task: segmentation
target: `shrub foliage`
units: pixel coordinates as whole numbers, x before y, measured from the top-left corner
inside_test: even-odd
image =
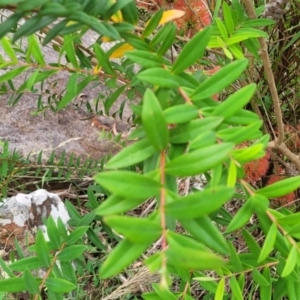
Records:
[[[1,44],[6,55],[0,58],[2,73],[0,80],[7,89],[14,88],[13,79],[26,71],[29,75],[21,86],[16,88],[14,103],[26,92],[34,93],[35,87],[60,71],[68,71],[69,75],[64,94],[49,105],[54,112],[65,108],[92,82],[103,83],[115,91],[103,100],[105,114],[110,114],[110,109],[120,94],[126,95],[132,111],[132,130],[128,138],[128,145],[108,160],[101,171],[94,176],[95,184],[88,189],[89,208],[91,212],[82,216],[71,203],[67,202],[72,228],[69,235],[60,221],[56,224],[51,218],[46,221],[49,241],[39,232],[29,258],[19,253],[19,259],[12,257],[9,265],[0,259],[1,267],[6,273],[6,278],[0,281],[0,292],[13,293],[26,291],[36,299],[42,299],[43,292],[50,299],[64,299],[66,294],[77,299],[85,297],[83,292],[86,286],[76,287],[84,273],[92,276],[95,290],[104,281],[119,274],[141,259],[150,271],[160,274],[160,282],[152,284],[152,289],[142,295],[142,299],[199,299],[201,292],[205,299],[250,299],[255,296],[261,299],[300,299],[300,251],[298,241],[300,234],[298,213],[282,207],[276,210],[270,199],[278,199],[295,191],[300,185],[300,176],[287,176],[279,181],[274,175],[267,186],[256,184],[266,173],[271,155],[267,148],[299,166],[291,150],[287,148],[284,139],[283,119],[276,87],[272,86],[272,70],[265,40],[276,25],[274,21],[256,16],[252,3],[245,1],[246,8],[238,1],[227,2],[217,1],[211,24],[200,30],[186,31],[183,27],[178,30],[173,20],[180,20],[183,13],[177,10],[157,10],[147,22],[140,23],[135,0],[22,1],[2,0],[0,7],[13,11],[0,25]],[[256,101],[263,85],[252,69],[262,65],[273,99],[269,107],[278,129],[273,132],[265,128],[267,123],[261,108],[267,104]],[[59,56],[57,64],[46,64],[41,45],[54,43]],[[93,30],[99,37],[89,50],[83,46],[81,38],[89,30]],[[140,216],[136,210],[154,199],[155,203],[146,215]],[[19,59],[18,39],[27,39],[28,46]],[[86,259],[93,249],[99,252],[98,262],[93,264]],[[201,178],[205,183],[201,189],[188,186],[189,182]],[[112,48],[105,52],[100,45],[109,39],[114,41]],[[113,242],[104,244],[98,237],[105,233]],[[40,279],[33,270],[46,269],[45,274]],[[100,190],[105,198],[100,200],[94,195]],[[256,9],[257,14],[263,14],[264,5]],[[179,183],[186,185],[184,194],[179,188]],[[61,57],[66,57],[66,63],[59,62]],[[237,210],[232,210],[233,203],[237,203]],[[119,108],[121,118],[124,105]]]

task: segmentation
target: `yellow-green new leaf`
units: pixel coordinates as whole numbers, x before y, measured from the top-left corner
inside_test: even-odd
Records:
[[[217,288],[215,295],[215,296],[214,300],[223,300],[224,293],[225,287],[225,280],[223,277],[219,282]]]
[[[158,99],[153,92],[149,89],[147,89],[144,95],[143,101],[142,116],[143,127],[145,131],[149,141],[154,148],[159,151],[166,149],[168,142],[169,137],[166,119],[163,114],[163,111]]]
[[[299,254],[297,248],[298,247],[293,246],[290,252],[286,261],[286,263],[281,275],[283,277],[285,277],[289,275],[294,269],[296,265],[298,258],[296,257],[300,255]]]
[[[296,176],[294,177],[288,178],[274,183],[255,192],[258,194],[264,196],[268,198],[275,198],[283,196],[288,194],[300,187],[300,176]]]
[[[258,259],[258,263],[259,263],[265,260],[273,249],[276,240],[277,232],[277,227],[275,223],[273,223],[267,235],[263,246],[259,257]]]

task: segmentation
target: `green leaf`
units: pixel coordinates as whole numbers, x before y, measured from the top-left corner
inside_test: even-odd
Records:
[[[143,33],[142,36],[144,38],[145,38],[152,34],[153,32],[157,27],[158,26],[163,14],[163,9],[159,9],[151,18],[147,23]]]
[[[27,289],[24,279],[19,277],[17,278],[12,278],[0,280],[0,291],[2,292],[15,293],[28,290]]]
[[[57,256],[57,258],[61,261],[71,261],[78,257],[85,251],[86,247],[85,245],[72,245],[64,248]]]
[[[264,145],[262,144],[254,144],[248,147],[237,149],[231,152],[231,156],[236,160],[242,163],[244,163],[261,158],[261,157],[265,156]]]
[[[25,285],[26,285],[26,289],[32,294],[40,294],[39,285],[37,281],[28,270],[29,269],[26,269],[23,276]]]
[[[206,131],[202,133],[201,133],[194,139],[190,142],[189,147],[190,152],[192,151],[190,150],[196,149],[203,148],[203,147],[215,144],[217,140],[216,135],[214,131]]]
[[[59,278],[47,278],[45,282],[46,286],[47,287],[49,291],[62,294],[63,293],[67,293],[75,289],[77,287],[74,284],[66,280]]]
[[[260,246],[257,243],[253,237],[247,230],[243,229],[242,232],[242,234],[247,245],[251,253],[257,258],[259,257],[261,250]]]
[[[47,221],[47,233],[50,240],[50,241],[56,249],[59,249],[61,245],[60,237],[58,229],[54,220],[52,216],[50,216]]]
[[[265,239],[264,244],[261,251],[260,255],[258,259],[258,263],[259,263],[265,260],[273,249],[274,249],[274,245],[276,240],[277,232],[277,227],[275,223],[273,223]]]
[[[236,162],[234,160],[230,160],[230,163],[228,171],[227,184],[228,187],[235,187],[236,182],[237,178],[237,169]]]
[[[26,67],[19,67],[9,71],[4,74],[0,76],[0,82],[5,82],[15,78],[16,77],[20,74],[26,71],[29,67],[25,66]]]
[[[212,115],[224,117],[224,119],[226,119],[234,115],[248,103],[252,97],[256,89],[256,85],[255,84],[251,84],[249,85],[244,87],[239,90],[231,95],[223,102],[213,111]]]
[[[291,250],[286,261],[286,263],[281,275],[283,277],[285,277],[289,275],[295,268],[298,258],[298,250],[296,246],[292,246]]]
[[[227,256],[228,252],[228,248],[225,240],[223,236],[220,232],[217,227],[208,216],[204,216],[196,219],[181,219],[180,222],[184,228],[192,234],[194,238],[195,238],[202,243],[208,247]]]
[[[143,203],[147,199],[138,199],[126,198],[118,196],[114,194],[110,196],[102,203],[100,205],[96,210],[95,212],[96,214],[101,216],[114,214],[118,214],[123,213],[135,208],[136,207]]]
[[[188,219],[192,219],[205,216],[220,208],[224,203],[231,199],[234,193],[234,189],[232,188],[221,186],[217,186],[219,187],[208,188],[203,191],[196,192],[188,195],[184,197],[181,197],[177,200],[166,205],[166,212],[172,216],[181,220]],[[209,201],[206,200],[209,199]]]
[[[221,257],[214,254],[208,251],[199,243],[186,236],[181,235],[168,230],[167,235],[167,239],[169,247],[167,248],[166,253],[169,260],[175,265],[177,265],[185,269],[199,269],[203,270],[218,269],[224,265],[225,261]]]
[[[109,111],[111,107],[116,101],[119,97],[124,91],[126,87],[125,85],[118,88],[112,93],[108,96],[104,103],[105,112],[108,116],[109,115]]]
[[[232,14],[231,9],[227,3],[225,2],[223,2],[222,8],[223,10],[224,20],[227,30],[230,35],[234,32],[235,26]]]
[[[254,209],[252,202],[248,199],[246,203],[240,208],[231,221],[226,230],[226,232],[231,232],[241,228],[245,225],[247,224],[253,213]]]
[[[109,171],[97,174],[94,178],[96,182],[111,192],[117,195],[122,197],[126,197],[130,199],[146,199],[149,197],[159,194],[161,187],[160,183],[154,180],[142,175],[135,173],[127,171]]]
[[[17,260],[14,262],[9,266],[11,270],[16,271],[24,271],[27,267],[27,269],[32,270],[37,269],[43,267],[43,265],[38,258],[39,257],[27,257]]]
[[[222,21],[218,18],[215,19],[215,20],[221,36],[225,43],[226,43],[226,42],[228,39],[228,33],[226,28]]]
[[[93,45],[93,49],[95,53],[96,57],[98,61],[98,68],[101,67],[102,67],[105,72],[110,75],[114,76],[115,74],[115,72],[112,67],[110,62],[109,61],[108,56],[104,51],[99,45],[100,44],[96,43]]]
[[[154,148],[159,151],[166,149],[168,142],[168,132],[167,123],[163,114],[163,112],[159,101],[153,92],[149,89],[147,89],[144,95],[143,102],[142,117],[143,127],[149,140],[149,141]]]
[[[36,62],[42,66],[43,66],[46,64],[44,59],[43,54],[41,50],[40,45],[38,41],[36,36],[35,35],[31,35],[27,37],[28,41],[28,50],[32,55],[36,61]]]
[[[205,117],[207,118],[193,120],[188,123],[185,124],[181,124],[170,130],[170,142],[175,144],[182,143],[186,143],[197,138],[201,134],[210,130],[214,129],[222,123],[223,119],[219,117]]]
[[[125,53],[126,58],[127,57],[132,61],[146,68],[156,68],[154,67],[160,68],[164,66],[162,65],[169,65],[170,63],[166,60],[163,58],[158,56],[154,53],[149,52],[149,51],[136,50],[132,50]]]
[[[50,267],[51,264],[50,259],[49,250],[43,232],[40,230],[39,230],[36,236],[36,250],[37,256],[40,261],[44,266],[49,267]]]
[[[211,34],[212,28],[208,27],[203,30],[200,31],[196,34],[194,36],[188,43],[186,43],[181,52],[177,58],[173,66],[172,71],[174,74],[178,74],[184,71],[197,61],[199,59],[202,57],[205,51],[205,48],[209,40]]]
[[[12,61],[17,62],[18,60],[18,59],[15,53],[11,44],[11,42],[7,37],[3,37],[1,40],[1,44],[3,49],[7,55],[11,58]],[[1,23],[1,28],[3,24],[4,23]]]
[[[138,21],[138,13],[135,1],[131,1],[131,2],[122,8],[121,10],[124,21],[134,25],[136,25]]]
[[[70,233],[66,239],[66,243],[67,245],[71,245],[78,241],[80,239],[81,239],[88,229],[90,227],[86,226],[80,226],[82,227],[77,227],[75,230]]]
[[[250,124],[247,126],[231,127],[220,130],[217,133],[217,137],[227,142],[233,142],[237,144],[244,142],[244,141],[253,140],[261,136],[262,134],[260,130],[258,129],[262,126],[262,121],[257,121]]]
[[[168,108],[163,111],[165,119],[168,124],[175,124],[184,123],[192,120],[198,117],[198,110],[196,106],[192,105],[184,104],[179,104],[181,105],[172,106]]]
[[[248,60],[245,59],[241,60],[235,61],[227,65],[218,71],[199,85],[197,89],[194,91],[190,97],[193,102],[201,100],[212,96],[218,93],[233,82],[240,77],[241,73],[245,70],[248,64]]]
[[[236,280],[235,276],[232,276],[230,279],[230,287],[235,300],[244,300],[242,293],[242,292],[239,285],[237,280]]]
[[[149,246],[148,243],[144,244],[140,243],[134,243],[126,239],[122,240],[112,251],[102,265],[99,273],[99,277],[103,279],[111,277],[117,274],[123,270],[142,255],[143,252],[146,251]]]
[[[63,108],[76,97],[78,82],[77,84],[78,73],[73,73],[70,77],[69,79],[66,87],[67,91],[65,95],[60,101],[58,104],[57,109],[60,110]]]
[[[140,72],[137,76],[137,78],[141,80],[149,83],[155,86],[157,86],[165,88],[175,88],[179,87],[179,85],[178,81],[175,76],[169,71],[165,69],[156,67],[156,68],[147,69],[147,70]]]
[[[210,170],[227,158],[228,155],[235,145],[231,143],[223,143],[201,148],[180,156],[172,160],[167,164],[165,169],[166,173],[171,175],[184,177],[185,176],[190,176],[200,174],[209,170]]]
[[[300,176],[294,176],[296,177],[291,177],[274,183],[255,192],[258,194],[264,196],[268,198],[275,198],[283,196],[290,193],[300,187]]]
[[[218,285],[214,299],[215,300],[223,300],[224,293],[225,289],[225,279],[223,278],[219,281]]]
[[[0,38],[2,38],[10,31],[17,26],[18,22],[23,16],[26,13],[21,11],[20,12],[16,12],[11,15],[3,21],[1,22],[0,31]],[[1,0],[1,5],[6,5],[5,3],[9,2],[9,4],[13,3],[14,4],[21,1],[22,0],[16,1],[12,1],[6,0],[8,1]]]
[[[157,224],[152,221],[145,219],[129,217],[121,216],[108,216],[104,218],[105,222],[117,232],[125,237],[125,238],[134,243],[146,243],[150,244],[157,239],[162,235],[162,231],[161,226]]]
[[[255,282],[261,286],[269,286],[270,284],[262,274],[255,268],[254,268],[252,272],[252,275]]]
[[[244,27],[262,27],[272,25],[276,23],[277,22],[271,19],[264,18],[260,18],[258,19],[254,19],[248,20],[242,23],[241,26]]]

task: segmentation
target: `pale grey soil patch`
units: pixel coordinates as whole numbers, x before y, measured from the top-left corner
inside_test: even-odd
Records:
[[[97,124],[104,124],[106,129],[112,128],[114,121],[111,117],[97,116],[97,119],[88,119],[90,115],[86,109],[86,105],[82,103],[80,110],[73,105],[55,114],[49,109],[38,115],[33,115],[32,112],[37,110],[37,106],[38,94],[28,93],[22,96],[16,105],[12,107],[8,103],[12,92],[9,93],[0,95],[0,141],[8,141],[11,150],[15,149],[22,154],[26,156],[30,153],[37,153],[43,150],[45,160],[53,149],[59,154],[64,150],[69,154],[73,152],[76,156],[99,158],[106,154],[115,152],[119,150],[117,146],[109,140],[100,138],[101,128],[92,125],[97,121]],[[89,101],[92,107],[100,93],[105,93],[105,87],[101,83],[93,82],[83,91],[84,97],[84,101]],[[52,82],[57,80],[59,84],[54,88],[60,92],[64,90],[69,77],[68,73],[61,72],[49,79]],[[126,105],[123,116],[123,121],[120,120],[116,122],[116,128],[118,132],[123,132],[127,130],[129,126],[125,121],[130,117],[131,113]],[[52,62],[57,62],[59,54],[49,46],[43,48],[45,60],[49,63]],[[84,40],[87,45],[94,42],[96,36],[92,32],[85,35]],[[20,86],[24,81],[25,77],[25,73],[13,81],[16,87]],[[126,97],[121,96],[117,101],[112,110],[114,112]],[[4,52],[0,47],[0,53]],[[2,73],[6,70],[1,70]]]

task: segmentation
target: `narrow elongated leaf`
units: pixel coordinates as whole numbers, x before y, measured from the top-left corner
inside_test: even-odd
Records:
[[[47,278],[45,284],[46,282],[46,287],[47,287],[49,291],[57,293],[67,293],[75,289],[77,287],[74,284],[66,280],[59,278]]]
[[[246,68],[248,64],[248,60],[238,60],[227,65],[218,71],[209,78],[199,85],[199,87],[192,93],[191,98],[192,101],[196,101],[204,99],[212,96],[220,92],[226,87],[237,79],[238,79],[241,74]]]
[[[231,150],[233,149],[234,145],[230,143],[223,143],[205,147],[180,156],[169,162],[166,166],[166,173],[176,176],[190,176],[199,174],[206,171],[210,170],[220,163],[225,160]]]
[[[182,143],[186,143],[196,138],[201,134],[210,130],[214,129],[222,123],[223,119],[219,117],[207,117],[203,119],[198,119],[190,121],[189,123],[176,126],[175,128],[170,130],[170,142],[175,144]]]
[[[225,240],[223,236],[218,229],[212,222],[210,218],[206,216],[195,219],[181,219],[180,222],[184,228],[190,232],[196,239],[205,245],[214,250],[225,255],[229,254],[228,253],[228,248]]]
[[[244,300],[241,289],[235,276],[232,276],[230,279],[230,286],[233,296],[234,294],[234,299],[239,300]]]
[[[247,201],[238,211],[231,221],[226,230],[226,232],[231,232],[243,227],[248,222],[251,217],[253,213],[254,209],[252,202],[248,199]]]
[[[47,230],[48,236],[50,240],[50,241],[56,249],[59,249],[61,245],[60,237],[58,229],[54,220],[52,216],[51,215],[47,221]]]
[[[153,92],[149,89],[147,89],[144,95],[143,102],[142,117],[143,127],[145,131],[150,143],[156,150],[160,151],[164,150],[167,146],[168,142],[168,132],[167,123],[163,114],[163,112],[159,101]]]
[[[78,87],[77,81],[78,75],[77,73],[73,73],[70,77],[67,84],[67,91],[65,95],[60,101],[57,107],[58,109],[59,110],[65,107],[68,103],[72,101],[73,97],[74,99],[77,93],[77,85]]]
[[[36,236],[36,250],[37,256],[40,261],[44,266],[49,267],[50,265],[50,258],[49,251],[44,235],[41,230],[39,230]]]
[[[144,38],[145,38],[152,34],[152,33],[156,28],[158,26],[161,19],[163,15],[163,10],[161,9],[155,13],[147,23],[143,33],[142,36]]]
[[[3,292],[7,292],[12,293],[17,292],[26,291],[26,286],[25,282],[23,278],[15,277],[17,278],[12,278],[0,280],[0,291]]]
[[[178,74],[184,71],[202,57],[205,51],[205,48],[209,40],[211,34],[212,28],[208,27],[203,30],[198,32],[183,48],[181,52],[177,58],[173,66],[172,71],[174,74]]]
[[[264,196],[268,198],[274,198],[286,195],[300,187],[300,176],[296,176],[294,177],[288,178],[274,183],[255,192],[258,194]]]
[[[30,272],[26,269],[23,276],[24,280],[24,282],[26,285],[26,289],[32,294],[40,294],[39,285],[37,281]]]
[[[261,286],[269,286],[270,284],[260,272],[255,268],[254,268],[252,273],[254,281],[260,285]]]
[[[126,58],[127,57],[134,62],[141,65],[142,66],[148,68],[153,68],[157,67],[159,68],[163,66],[164,65],[169,65],[170,63],[166,60],[163,58],[158,56],[154,53],[149,52],[147,51],[137,50],[133,50],[125,53]]]
[[[115,75],[115,73],[108,59],[108,57],[101,47],[100,47],[98,43],[95,43],[93,46],[94,51],[97,59],[98,61],[98,68],[101,67],[109,74],[113,76]]]
[[[11,44],[11,42],[7,37],[3,37],[0,42],[1,42],[2,47],[6,54],[10,57],[12,61],[17,62],[18,60],[18,59],[15,53]],[[3,23],[1,23],[1,28],[3,24],[4,25],[5,22]]]
[[[208,215],[214,211],[220,208],[226,201],[230,200],[234,193],[234,189],[232,188],[221,186],[206,189],[202,192],[197,192],[188,195],[166,205],[166,212],[174,217],[178,218],[180,220],[202,217]]]
[[[277,231],[277,227],[275,223],[273,223],[267,235],[259,257],[257,262],[261,262],[266,259],[272,250],[273,250],[276,239]]]
[[[77,228],[68,235],[66,239],[66,243],[67,245],[71,245],[78,241],[80,239],[81,239],[88,229],[90,227],[86,226],[82,226]]]
[[[105,222],[117,232],[124,236],[130,241],[137,243],[151,243],[160,237],[162,233],[162,230],[160,225],[152,221],[145,219],[140,219],[131,217],[117,216],[108,216],[104,218]]]
[[[20,74],[24,72],[29,68],[27,67],[19,67],[7,72],[4,74],[0,76],[0,82],[5,82],[15,78],[16,77]]]
[[[165,69],[161,68],[153,68],[140,72],[137,76],[138,78],[155,86],[157,86],[165,88],[175,88],[179,87],[179,85],[178,81],[174,75],[169,71]]]
[[[257,258],[259,257],[261,250],[260,246],[257,243],[253,237],[248,231],[243,229],[242,234],[244,238],[251,253]]]
[[[214,299],[215,300],[223,300],[224,293],[225,287],[225,279],[223,278],[219,281],[218,285]]]
[[[211,252],[204,250],[203,246],[197,242],[187,237],[176,234],[170,231],[167,234],[167,239],[169,246],[166,252],[168,259],[173,263],[185,269],[196,269],[200,270],[217,269],[224,265],[225,261],[221,257],[216,255]]]
[[[293,246],[290,252],[286,261],[286,263],[281,275],[283,277],[285,277],[289,275],[294,269],[297,263],[298,257],[299,256],[297,247]]]
[[[209,130],[202,133],[201,133],[194,139],[190,142],[189,147],[190,152],[192,151],[190,150],[202,148],[207,146],[215,144],[217,140],[215,132],[211,130]]]
[[[22,271],[27,268],[29,270],[37,269],[43,267],[43,262],[42,264],[38,258],[39,257],[27,257],[17,260],[14,262],[9,266],[11,270],[16,271]]]
[[[251,84],[242,88],[230,96],[213,111],[212,115],[224,117],[224,119],[226,119],[234,115],[244,107],[250,100],[254,93],[256,89],[256,85],[255,84]]]
[[[165,109],[163,113],[167,123],[174,123],[172,124],[184,123],[196,118],[197,118],[198,114],[198,110],[196,106],[184,104],[180,105],[178,105]]]
[[[35,35],[32,35],[28,36],[28,51],[30,51],[32,55],[39,65],[44,66],[45,64],[45,62],[43,54],[41,50],[40,45],[38,41],[36,36]]]
[[[110,171],[97,174],[94,178],[95,178],[96,182],[111,192],[122,197],[126,197],[130,199],[147,199],[148,197],[157,195],[159,193],[161,186],[158,182],[145,176],[135,173],[127,171]]]
[[[128,266],[135,260],[139,258],[144,251],[149,247],[148,243],[142,244],[144,243],[134,243],[126,239],[124,239],[114,248],[100,268],[99,276],[103,279],[108,278],[117,274],[123,270]]]
[[[71,261],[78,257],[83,253],[86,248],[86,246],[84,245],[70,245],[72,246],[68,246],[61,251],[57,256],[60,261]]]
[[[102,203],[100,205],[96,210],[95,213],[98,215],[102,216],[123,213],[135,208],[136,207],[143,203],[147,199],[136,199],[121,197],[114,194],[110,196]]]

